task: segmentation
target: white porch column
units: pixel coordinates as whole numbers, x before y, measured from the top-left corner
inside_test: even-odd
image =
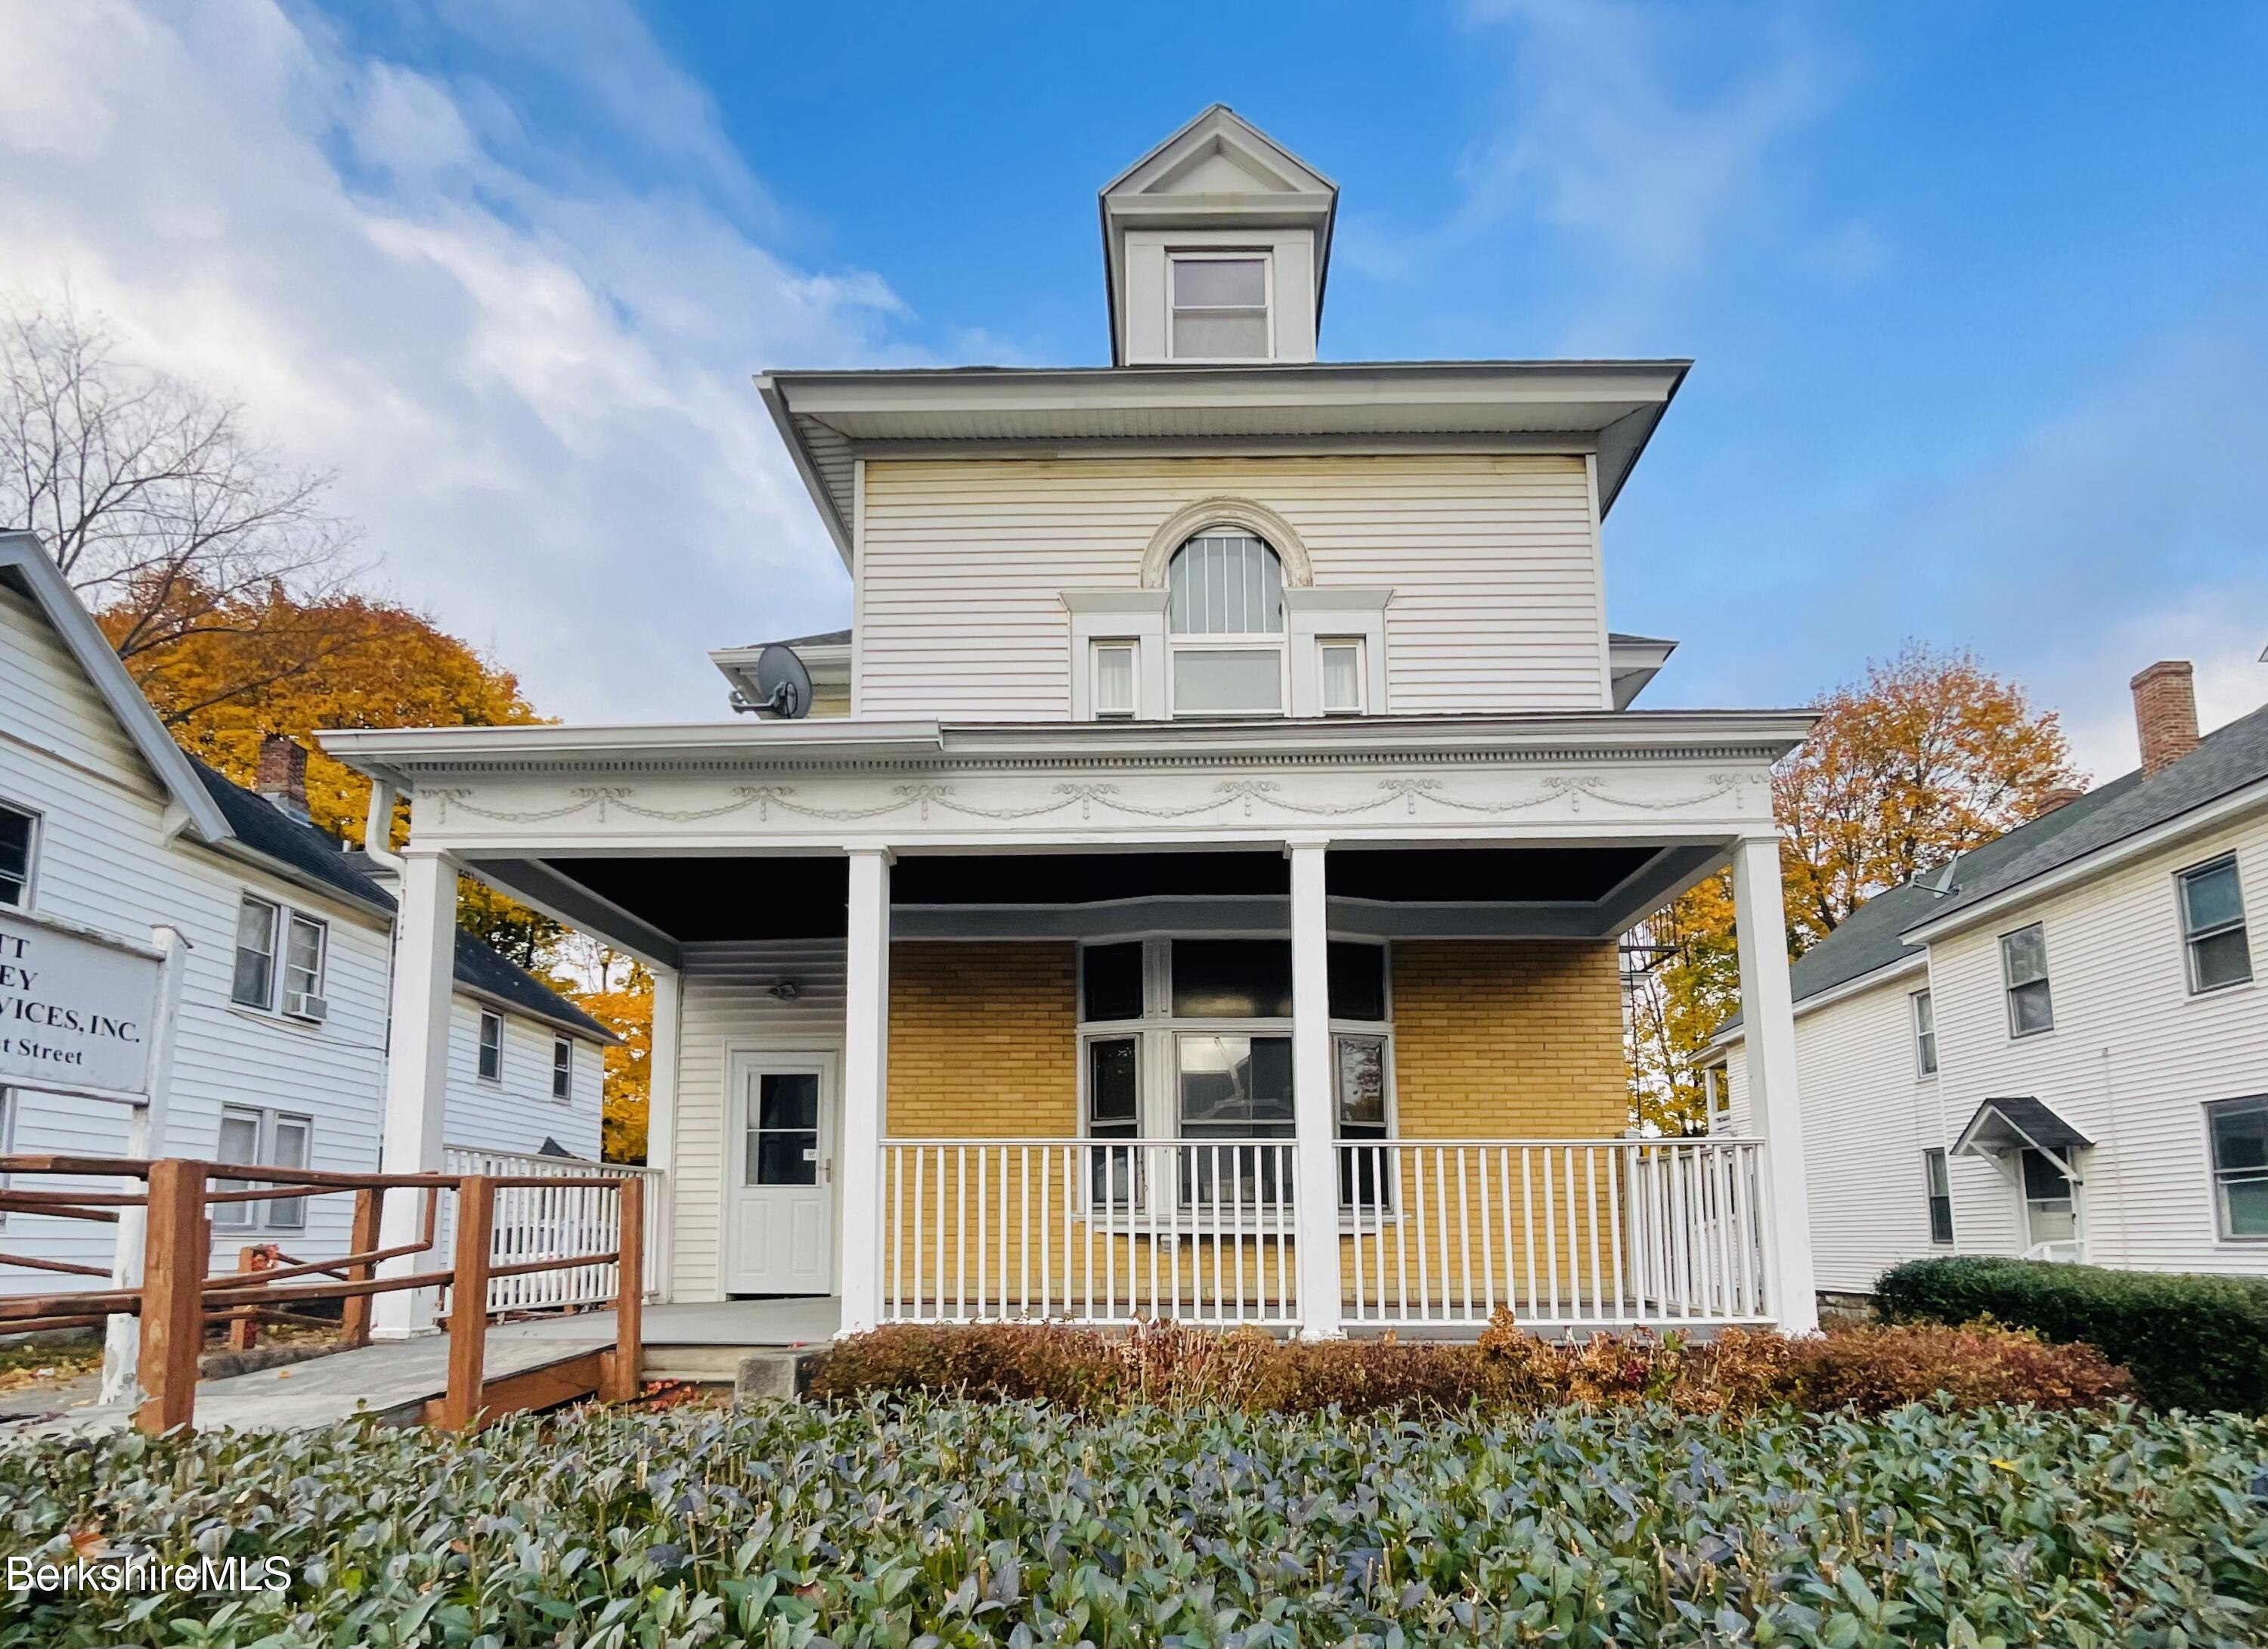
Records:
[[[1764,1142],[1764,1230],[1771,1306],[1784,1332],[1808,1333],[1818,1326],[1788,965],[1778,843],[1775,836],[1742,840],[1734,858],[1734,885],[1742,1019],[1752,1124]]]
[[[681,1019],[682,978],[677,969],[654,967],[649,1061],[649,1116],[646,1163],[663,1176],[652,1189],[660,1197],[658,1251],[646,1255],[650,1285],[658,1288],[663,1303],[674,1298],[674,1226],[678,1184],[674,1149]]]
[[[405,850],[397,893],[380,1171],[388,1174],[437,1172],[442,1164],[457,902],[457,866],[440,853]],[[372,1300],[372,1336],[396,1339],[431,1329],[436,1301],[434,1290],[382,1292]],[[397,1189],[385,1194],[379,1246],[388,1248],[415,1242],[420,1235],[425,1192]],[[380,1276],[401,1276],[437,1267],[438,1256],[431,1251],[381,1263]]]
[[[1291,866],[1291,922],[1292,971],[1296,1248],[1302,1337],[1338,1338],[1343,1332],[1336,1183],[1336,1105],[1329,1006],[1325,843],[1319,838],[1300,838],[1286,843]]]
[[[847,919],[845,1030],[843,1075],[842,1137],[837,1153],[841,1231],[840,1332],[845,1336],[873,1329],[880,1319],[881,1285],[881,1196],[880,1146],[885,1127],[889,987],[890,855],[887,850],[862,849],[850,852]]]

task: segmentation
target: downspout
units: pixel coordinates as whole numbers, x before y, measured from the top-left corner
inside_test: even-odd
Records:
[[[390,842],[393,812],[399,797],[395,785],[373,778],[366,812],[363,848],[372,863],[399,876],[405,866],[401,857],[391,849]]]

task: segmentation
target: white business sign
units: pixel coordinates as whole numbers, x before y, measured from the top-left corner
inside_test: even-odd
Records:
[[[159,990],[161,964],[155,953],[18,917],[0,915],[0,1084],[146,1096],[149,1082],[150,1047]]]

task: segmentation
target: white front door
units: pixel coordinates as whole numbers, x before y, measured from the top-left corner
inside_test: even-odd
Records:
[[[833,1157],[837,1099],[836,1059],[832,1054],[742,1056],[736,1063],[728,1157],[725,1288],[735,1294],[828,1294],[833,1291],[835,1233]]]

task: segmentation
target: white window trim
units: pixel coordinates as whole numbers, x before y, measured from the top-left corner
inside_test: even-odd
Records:
[[[2007,931],[1995,937],[2003,984],[2004,1004],[2008,1034],[2012,1041],[2051,1034],[2058,1029],[2053,995],[2051,962],[2046,960],[2047,949],[2043,921],[2035,921]],[[2037,981],[2015,981],[2010,976],[2007,942],[2010,939],[2036,929],[2040,935],[2043,967]],[[2046,984],[2049,1005],[2048,1023],[2029,1030],[2019,1028],[2015,992],[2020,987],[2033,983]]]
[[[1358,640],[1363,644],[1364,716],[1388,714],[1386,666],[1385,613],[1394,593],[1389,587],[1286,586],[1284,593],[1285,629],[1291,668],[1290,714],[1296,718],[1322,717],[1321,648],[1323,640]]]
[[[2249,1234],[2235,1233],[2228,1229],[2222,1191],[2222,1172],[2217,1160],[2217,1148],[2213,1123],[2216,1111],[2250,1105],[2268,1106],[2268,1095],[2254,1094],[2206,1101],[2201,1106],[2208,1191],[2212,1205],[2212,1221],[2215,1241],[2250,1252],[2268,1243],[2268,1233]]]
[[[231,987],[228,999],[233,1007],[265,1015],[274,1015],[281,985],[282,955],[289,909],[276,901],[247,891],[241,893],[237,910],[238,931],[232,933],[229,954]],[[240,933],[243,911],[247,905],[259,905],[271,913],[267,988],[264,999],[254,1002],[237,995],[237,960],[241,950]]]
[[[1166,358],[1178,364],[1244,364],[1273,360],[1277,357],[1276,324],[1277,312],[1275,256],[1272,247],[1191,246],[1167,246],[1162,299],[1165,306],[1163,337]],[[1176,265],[1185,261],[1248,261],[1256,259],[1262,262],[1263,277],[1263,332],[1267,351],[1259,356],[1205,357],[1180,355],[1175,350],[1174,323],[1178,309],[1174,298]]]
[[[20,899],[12,903],[0,903],[0,909],[29,912],[35,908],[38,892],[40,866],[45,832],[45,816],[42,811],[0,796],[0,806],[28,819],[30,828],[23,888]]]
[[[491,1086],[501,1086],[504,1079],[504,1020],[499,1012],[481,1008],[477,1012],[475,1033],[475,1079]],[[488,1048],[486,1033],[490,1024],[496,1027],[496,1071],[492,1074],[482,1070],[482,1057]]]
[[[1909,993],[1910,1027],[1917,1080],[1933,1081],[1937,1079],[1941,1064],[1941,1048],[1933,1019],[1933,997],[1931,986],[1925,986]],[[1926,1002],[1933,1012],[1930,1028],[1925,1033],[1920,1017]],[[1925,1057],[1925,1042],[1928,1051]]]
[[[1097,644],[1130,640],[1137,646],[1135,720],[1161,720],[1165,717],[1168,591],[1162,589],[1063,592],[1060,598],[1069,616],[1071,630],[1071,695],[1072,719],[1081,721],[1097,720],[1093,702],[1094,651]]]
[[[287,1005],[294,993],[291,988],[291,940],[292,932],[303,924],[313,930],[316,936],[316,956],[312,989],[306,993],[320,999],[326,996],[328,954],[329,924],[327,920],[294,908],[284,911],[279,953],[276,965],[276,995],[278,1013],[309,1023],[321,1022],[291,1012]]]
[[[295,1124],[305,1130],[306,1167],[313,1167],[315,1155],[314,1121],[311,1115],[237,1101],[225,1101],[219,1109],[224,1121],[231,1115],[252,1119],[255,1125],[254,1161],[251,1164],[229,1167],[278,1167],[275,1160],[275,1133],[278,1123]],[[213,1205],[210,1225],[216,1233],[240,1233],[257,1231],[302,1233],[307,1229],[306,1207],[310,1198],[291,1199],[300,1211],[297,1221],[279,1223],[274,1216],[275,1203],[263,1200]],[[227,1189],[252,1189],[256,1181],[231,1181],[219,1182]],[[228,1223],[224,1218],[232,1208],[247,1211],[240,1223]]]
[[[552,1056],[550,1099],[556,1103],[569,1104],[573,1103],[576,1071],[575,1039],[562,1034],[555,1034]],[[563,1049],[565,1056],[563,1068],[560,1058]]]
[[[1943,1147],[1927,1147],[1921,1152],[1924,1173],[1924,1210],[1928,1244],[1933,1248],[1957,1248],[1957,1228],[1950,1173],[1950,1152]],[[1941,1167],[1945,1176],[1948,1235],[1942,1239],[1936,1236],[1932,1213],[1938,1195],[1931,1181],[1931,1162],[1933,1158]]]
[[[2197,950],[2198,942],[2234,931],[2244,935],[2249,959],[2251,946],[2248,911],[2244,906],[2242,872],[2234,849],[2177,871],[2174,875],[2176,925],[2182,939],[2185,983],[2190,996],[2211,996],[2251,985],[2257,975],[2257,967],[2249,966],[2246,976],[2213,985],[2200,985],[2198,974]],[[2190,878],[2226,866],[2237,874],[2238,914],[2234,921],[2200,931],[2192,931],[2189,925],[2187,887]]]

